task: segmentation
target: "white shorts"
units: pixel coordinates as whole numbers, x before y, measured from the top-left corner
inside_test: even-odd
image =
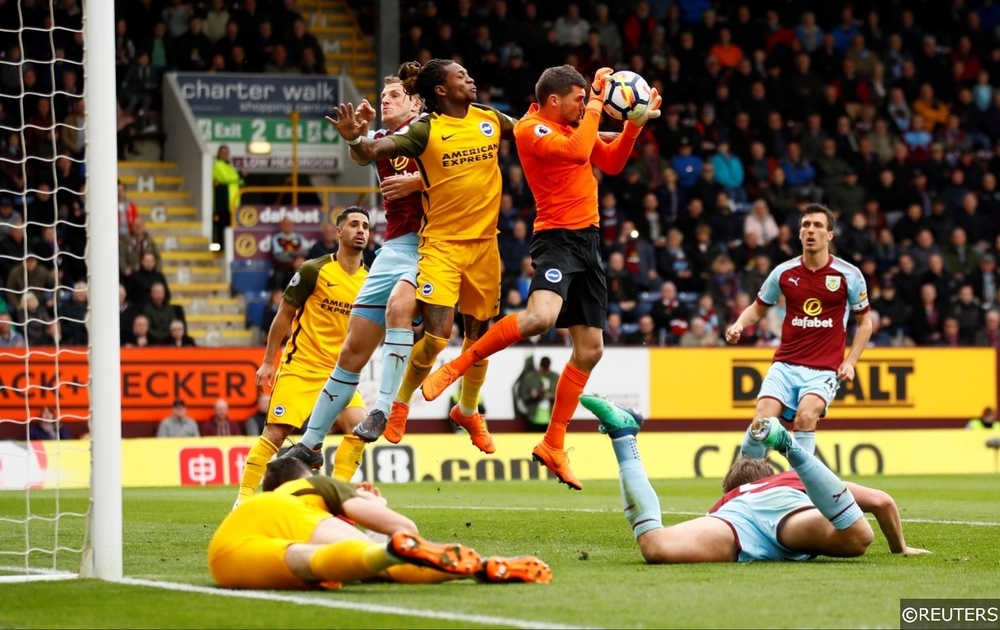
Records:
[[[760,492],[750,492],[734,498],[709,515],[724,521],[733,529],[739,549],[738,562],[761,561],[801,561],[811,559],[814,555],[788,549],[779,543],[779,531],[787,517],[798,512],[815,507],[804,492],[788,487],[778,487]]]
[[[354,303],[351,314],[366,318],[385,328],[385,311],[392,290],[399,281],[404,281],[416,287],[418,235],[411,232],[385,242],[378,253]]]
[[[800,402],[806,395],[814,394],[826,402],[821,417],[826,415],[826,410],[835,397],[839,386],[839,381],[835,372],[831,370],[822,370],[779,362],[773,362],[763,381],[757,398],[771,398],[780,402],[784,407],[782,417],[787,420],[793,420]]]

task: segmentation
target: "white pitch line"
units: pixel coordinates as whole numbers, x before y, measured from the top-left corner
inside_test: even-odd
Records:
[[[567,630],[571,628],[586,628],[583,626],[574,626],[522,619],[485,615],[456,613],[433,610],[382,605],[328,598],[315,598],[299,595],[289,595],[271,591],[230,590],[182,583],[166,582],[134,578],[123,578],[119,583],[134,586],[141,586],[181,592],[296,604],[373,613],[389,614],[479,624],[489,626],[503,626],[528,629],[537,628],[548,630]]]
[[[601,513],[608,513],[621,514],[621,509],[601,508],[566,508],[544,507],[519,507],[505,506],[501,508],[486,506],[411,505],[400,509],[457,510],[484,511],[495,511],[499,509],[507,511],[556,512]],[[919,518],[901,518],[902,523],[912,523],[993,527],[1000,526],[1000,522],[927,519]],[[662,514],[682,516],[704,516],[708,511],[701,512],[666,510],[661,510]]]

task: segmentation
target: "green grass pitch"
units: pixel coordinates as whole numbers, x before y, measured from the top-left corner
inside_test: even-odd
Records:
[[[391,505],[415,519],[426,537],[437,540],[460,540],[486,554],[537,554],[550,564],[555,576],[552,585],[489,585],[463,581],[430,586],[355,583],[337,591],[258,593],[224,591],[213,586],[205,565],[206,544],[235,497],[235,487],[125,490],[124,536],[125,584],[86,580],[1,584],[0,628],[141,628],[305,627],[328,628],[537,627],[674,628],[707,627],[899,627],[899,598],[999,597],[1000,564],[1000,475],[896,477],[855,479],[890,492],[899,504],[909,544],[933,550],[934,555],[908,558],[890,555],[880,534],[865,557],[848,560],[820,559],[804,563],[762,563],[648,567],[642,562],[620,508],[617,482],[587,482],[584,492],[571,492],[553,481],[490,483],[418,483],[383,487]],[[667,525],[704,512],[719,496],[719,480],[654,480]],[[32,514],[52,512],[53,492],[0,492],[0,516],[22,518],[29,496]],[[0,528],[0,565],[9,566],[25,562],[5,552],[25,548],[25,527],[5,521]],[[83,510],[87,493],[74,491],[60,493],[61,510]],[[33,521],[29,532],[32,543],[46,543],[53,529],[46,521]],[[60,542],[74,544],[83,519],[70,519],[60,527]],[[53,566],[49,555],[32,553],[33,566]],[[61,568],[73,568],[80,556],[62,553]]]

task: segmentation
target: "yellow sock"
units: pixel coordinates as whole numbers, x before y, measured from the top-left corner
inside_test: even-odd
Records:
[[[433,367],[437,357],[448,344],[448,340],[425,332],[421,340],[413,346],[411,357],[402,381],[396,395],[397,400],[409,404],[414,392],[422,383]]]
[[[434,584],[449,580],[460,579],[467,576],[446,573],[432,568],[406,564],[392,566],[385,570],[385,574],[394,582],[413,584]]]
[[[326,581],[345,583],[373,577],[400,561],[390,558],[385,544],[359,540],[342,540],[322,547],[315,552],[310,561],[310,568],[315,575]]]
[[[243,470],[239,490],[238,501],[242,501],[253,495],[261,481],[266,469],[267,464],[278,451],[279,447],[261,435],[248,454]]]
[[[333,478],[345,482],[349,482],[361,464],[362,458],[365,448],[365,442],[353,434],[346,434],[337,448],[334,457]]]
[[[485,381],[489,360],[484,360],[474,363],[464,375],[461,382],[459,404],[461,413],[466,416],[471,416],[477,411],[480,391]],[[473,345],[472,341],[466,338],[463,342],[463,352]]]

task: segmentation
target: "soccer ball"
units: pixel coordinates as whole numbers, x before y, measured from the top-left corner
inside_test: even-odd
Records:
[[[650,88],[647,82],[639,75],[630,71],[623,70],[612,74],[607,78],[606,86],[610,91],[605,102],[604,109],[609,115],[618,120],[627,119],[632,120],[642,115],[648,106],[650,94]]]

